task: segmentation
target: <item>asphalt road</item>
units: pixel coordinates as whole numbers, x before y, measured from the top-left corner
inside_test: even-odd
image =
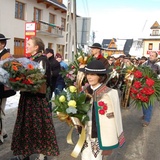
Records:
[[[115,149],[111,156],[103,158],[105,159],[103,160],[160,160],[160,103],[156,102],[154,107],[152,119],[150,125],[147,127],[142,127],[141,119],[140,118],[142,115],[142,111],[135,108],[131,107],[128,109],[122,109],[122,116],[124,132],[126,140],[126,141],[125,145],[121,148]],[[70,155],[74,147],[73,145],[69,145],[66,141],[66,137],[68,133],[70,128],[64,123],[55,118],[53,118],[54,123],[56,131],[57,138],[60,150],[60,156],[58,157],[50,157],[47,159],[52,160],[75,160],[75,158],[71,157]],[[9,160],[12,156],[13,158],[12,152],[10,149],[11,139],[14,125],[16,116],[17,108],[13,108],[6,111],[6,129],[8,132],[9,137],[5,140],[4,144],[0,146],[0,160]],[[76,131],[74,131],[73,137],[73,141],[76,143],[78,139],[78,136]],[[35,159],[36,155],[31,156],[31,160]],[[80,160],[80,156],[76,159],[79,160]]]

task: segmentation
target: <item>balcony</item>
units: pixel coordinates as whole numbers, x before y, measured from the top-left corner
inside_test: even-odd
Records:
[[[62,33],[63,32],[63,28],[60,27],[55,25],[56,24],[53,24],[41,21],[37,21],[39,22],[36,22],[36,32],[39,34],[52,37],[58,38],[62,38],[64,37]]]

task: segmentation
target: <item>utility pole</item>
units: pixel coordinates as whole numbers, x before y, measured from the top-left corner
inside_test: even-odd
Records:
[[[68,5],[66,17],[66,28],[65,49],[65,55],[64,57],[66,61],[71,62],[74,60],[74,56],[77,52],[77,35],[76,18],[76,0],[68,0]]]

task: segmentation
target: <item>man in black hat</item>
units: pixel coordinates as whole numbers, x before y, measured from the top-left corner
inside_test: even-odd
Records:
[[[92,56],[98,60],[99,60],[104,64],[106,69],[110,68],[109,67],[109,64],[106,58],[105,59],[101,52],[103,50],[104,50],[99,43],[95,43],[91,46],[88,46],[91,48],[91,52]]]
[[[6,47],[7,41],[7,40],[11,38],[7,38],[2,34],[0,34],[0,60],[3,60],[10,57],[11,55],[5,47]]]
[[[4,138],[7,138],[7,133],[4,126],[5,110],[5,108],[7,97],[9,97],[11,92],[13,92],[14,95],[16,93],[13,90],[10,92],[7,87],[5,87],[0,81],[0,145],[2,145],[4,141]],[[11,57],[11,55],[5,47],[6,47],[7,41],[7,40],[11,38],[7,38],[2,34],[0,34],[0,61],[5,59]]]

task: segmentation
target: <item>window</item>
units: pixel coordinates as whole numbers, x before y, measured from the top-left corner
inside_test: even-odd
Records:
[[[15,6],[15,18],[19,19],[24,20],[24,16],[25,4],[20,2],[16,1]]]
[[[61,53],[59,54],[64,55],[64,45],[57,44],[56,54],[57,53]]]
[[[153,43],[149,43],[148,48],[148,50],[152,50],[153,48]]]
[[[153,35],[158,36],[159,34],[159,30],[153,30],[152,34],[153,32]]]
[[[36,29],[39,30],[40,30],[41,27],[40,26],[39,20],[41,20],[41,10],[37,8],[34,8],[34,21],[37,22],[36,25]]]
[[[52,48],[51,49],[53,48],[53,43],[48,43],[48,48]]]
[[[55,24],[55,15],[50,13],[49,16],[49,23]]]
[[[55,24],[55,18],[56,16],[55,15],[50,13],[49,16],[49,23],[51,24]],[[51,32],[53,27],[52,26],[48,26],[48,32]]]
[[[37,23],[40,19],[41,21],[41,10],[37,8],[34,8],[34,21],[37,21]]]
[[[65,31],[66,19],[62,18],[61,19],[61,26],[63,31]]]

